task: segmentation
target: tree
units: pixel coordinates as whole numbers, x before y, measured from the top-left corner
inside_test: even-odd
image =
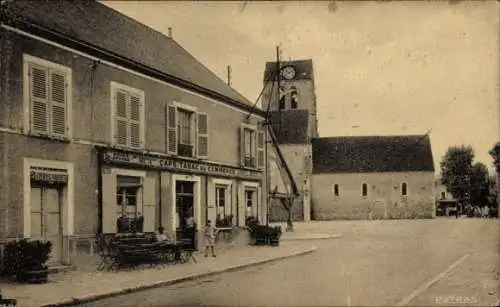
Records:
[[[474,156],[473,147],[461,145],[462,146],[453,146],[448,149],[440,164],[441,168],[441,181],[442,183],[452,195],[452,196],[460,202],[468,202],[470,198],[470,182],[472,170],[472,163]]]
[[[470,195],[471,203],[475,205],[481,205],[479,206],[487,205],[489,202],[490,191],[489,176],[487,166],[482,163],[478,162],[473,165],[471,170],[470,185]]]
[[[490,151],[489,153],[492,157],[494,160],[494,164],[497,174],[500,175],[500,142],[497,142],[494,146]]]

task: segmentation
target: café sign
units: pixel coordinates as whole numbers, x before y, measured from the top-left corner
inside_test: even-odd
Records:
[[[30,179],[35,181],[39,181],[49,183],[66,183],[68,180],[68,175],[66,171],[65,170],[61,170],[45,168],[32,167],[30,170]]]
[[[255,171],[249,170],[202,161],[192,161],[169,157],[163,157],[152,155],[118,151],[114,150],[107,150],[103,152],[103,162],[107,164],[122,164],[141,167],[165,170],[180,171],[195,173],[201,173],[210,174],[228,177],[238,177],[258,179],[261,175],[261,171]]]

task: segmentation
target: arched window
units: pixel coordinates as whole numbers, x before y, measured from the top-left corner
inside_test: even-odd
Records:
[[[280,95],[279,104],[279,110],[281,110],[285,109],[285,105],[286,93],[284,86],[280,86],[279,91]]]
[[[403,196],[407,196],[407,183],[403,182],[401,185],[401,195]]]
[[[298,105],[298,94],[297,90],[295,86],[292,86],[290,95],[291,95],[290,101],[291,105],[291,109],[297,109]]]
[[[367,196],[368,192],[368,187],[366,183],[363,183],[362,186],[362,196]]]

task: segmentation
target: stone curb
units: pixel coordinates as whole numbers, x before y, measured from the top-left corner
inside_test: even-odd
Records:
[[[335,239],[343,237],[343,235],[339,234],[335,234],[333,235],[327,235],[319,237],[314,237],[302,236],[286,238],[284,237],[280,238],[280,240],[285,241],[290,241],[309,240],[320,240]]]
[[[316,251],[318,247],[313,247],[301,251],[282,256],[269,258],[248,263],[240,264],[207,272],[192,274],[190,275],[168,280],[156,282],[149,284],[140,285],[128,288],[99,293],[95,293],[80,297],[75,297],[71,299],[57,303],[43,305],[40,307],[72,306],[99,300],[129,293],[137,292],[154,288],[195,280],[223,273],[230,272],[277,261],[312,253]]]

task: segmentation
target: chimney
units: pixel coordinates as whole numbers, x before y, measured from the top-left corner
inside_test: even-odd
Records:
[[[171,38],[173,38],[172,33],[172,28],[170,27],[168,27],[168,36]]]

